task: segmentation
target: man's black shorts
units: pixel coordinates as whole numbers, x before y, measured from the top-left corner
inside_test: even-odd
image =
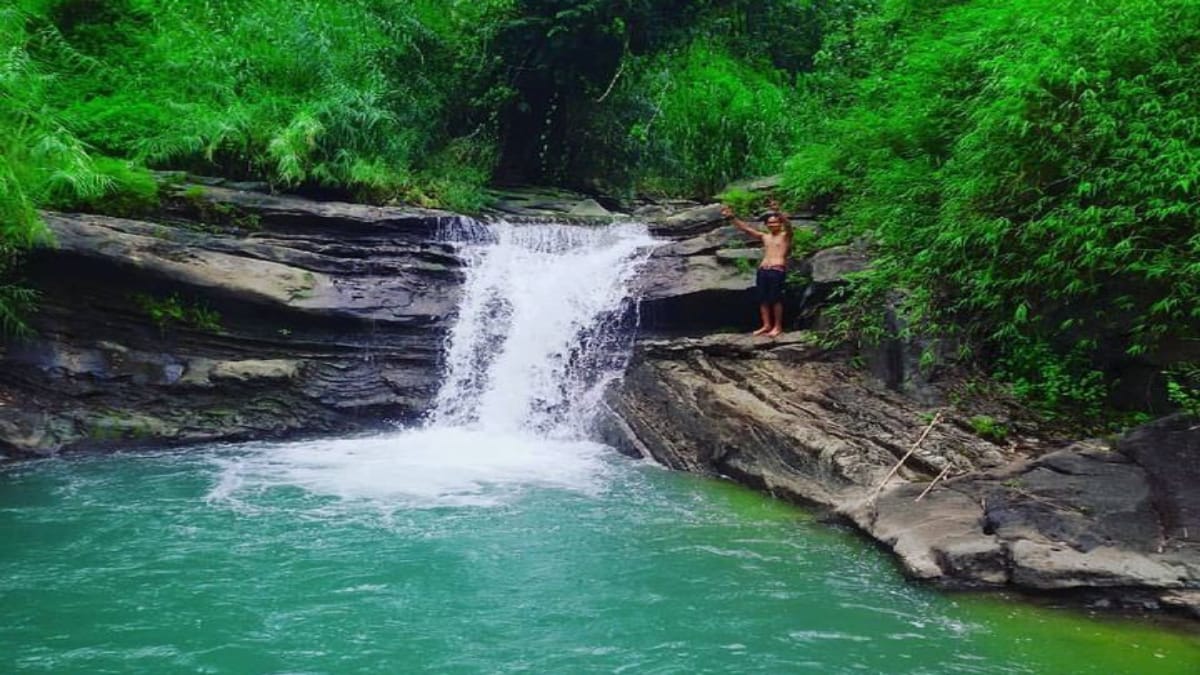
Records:
[[[785,270],[776,268],[759,268],[757,272],[756,283],[757,298],[761,304],[771,304],[782,301],[783,292],[786,275]]]

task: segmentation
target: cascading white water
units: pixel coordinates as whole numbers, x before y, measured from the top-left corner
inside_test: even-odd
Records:
[[[462,249],[468,268],[458,319],[450,335],[446,361],[446,377],[430,419],[433,427],[462,427],[498,432],[527,432],[558,437],[580,433],[602,387],[623,366],[622,322],[632,310],[628,283],[653,242],[643,225],[627,224],[588,227],[553,224],[514,225],[502,222],[494,224],[485,235],[465,242]]]
[[[628,284],[653,244],[644,226],[629,224],[593,227],[552,224],[514,225],[502,222],[487,226],[465,220],[446,236],[457,243],[468,268],[456,322],[447,341],[445,379],[425,427],[374,436],[246,447],[249,452],[217,460],[223,467],[208,499],[245,506],[266,489],[298,487],[313,495],[339,497],[351,505],[365,499],[393,509],[503,504],[532,485],[593,494],[603,489],[607,468],[605,447],[586,440],[586,426],[603,388],[623,368],[633,307]]]

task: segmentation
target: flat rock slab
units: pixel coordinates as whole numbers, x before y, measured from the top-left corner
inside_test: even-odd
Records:
[[[256,227],[279,228],[291,231],[308,230],[325,231],[340,227],[345,235],[363,230],[371,232],[390,229],[409,235],[428,239],[440,229],[451,225],[463,217],[450,212],[412,207],[391,207],[332,201],[320,201],[294,196],[235,189],[229,187],[182,185],[174,193],[182,199],[174,205],[187,216],[199,222],[215,217],[253,216]]]
[[[494,189],[487,191],[492,200],[485,212],[489,215],[498,217],[539,218],[554,218],[573,217],[610,219],[617,215],[600,204],[597,200],[577,192],[561,189],[530,187],[512,187],[503,189]]]
[[[1186,570],[1137,552],[1115,547],[1098,547],[1086,552],[1080,552],[1066,545],[1026,540],[1017,540],[1011,543],[1012,567],[1012,582],[1018,586],[1040,589],[1061,589],[1085,587],[1148,587],[1170,589],[1184,587],[1190,581]]]
[[[223,361],[212,364],[209,376],[215,380],[230,380],[245,381],[258,380],[262,381],[283,380],[291,380],[299,374],[299,362],[295,360],[283,359],[248,359],[237,361]]]
[[[814,284],[826,285],[846,283],[848,275],[865,270],[869,265],[869,258],[865,253],[852,246],[837,246],[815,252],[804,264],[800,272],[806,274]]]
[[[47,214],[45,219],[56,240],[58,252],[105,261],[115,261],[145,273],[192,287],[202,292],[222,292],[271,303],[287,304],[293,301],[299,306],[316,306],[336,300],[332,279],[324,274],[261,259],[199,248],[161,236],[156,237],[131,231],[130,221],[102,216]]]
[[[1002,584],[1008,581],[1008,557],[1004,541],[984,530],[984,512],[982,504],[973,497],[955,490],[932,491],[916,502],[923,489],[916,484],[888,490],[885,494],[844,505],[839,510],[872,536],[891,548],[900,559],[909,575],[915,578],[937,580],[948,576],[989,584]]]
[[[716,203],[690,208],[650,222],[651,233],[655,236],[673,239],[684,239],[700,235],[727,224],[726,220],[722,213],[722,205]]]

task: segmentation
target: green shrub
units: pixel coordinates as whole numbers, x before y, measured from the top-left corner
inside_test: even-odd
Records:
[[[703,40],[697,40],[681,52],[653,59],[630,86],[649,93],[654,116],[631,127],[630,135],[645,145],[640,181],[646,186],[666,192],[708,196],[735,178],[777,172],[797,139],[798,125],[792,109],[793,98],[785,74],[760,63],[750,64]]]
[[[59,82],[29,51],[26,46],[33,38],[25,27],[30,16],[19,6],[0,7],[0,336],[28,333],[24,318],[36,298],[36,293],[19,285],[15,280],[22,251],[33,246],[49,244],[52,238],[37,211],[57,200],[95,197],[107,190],[111,181],[97,170],[84,145],[67,129],[62,120],[47,104],[47,98]]]
[[[217,333],[222,330],[220,314],[199,301],[186,301],[177,294],[161,297],[140,293],[133,296],[133,301],[159,329],[163,333],[174,327],[184,326],[206,332]]]
[[[812,229],[805,227],[793,227],[793,237],[791,251],[791,255],[793,259],[800,259],[806,257],[819,250],[822,246],[821,237]]]
[[[106,188],[100,194],[60,199],[47,205],[52,208],[60,210],[78,210],[123,217],[137,217],[152,213],[160,206],[160,200],[158,182],[148,170],[129,161],[106,157],[95,157],[93,163],[94,169],[106,183]]]
[[[956,332],[994,356],[995,372],[1043,407],[1098,412],[1106,385],[1097,356],[1100,346],[1118,344],[1134,355],[1154,348],[1164,334],[1193,340],[1200,335],[1200,199],[1200,126],[1200,98],[1179,94],[1200,89],[1199,5],[1189,0],[979,0],[931,3],[894,0],[853,24],[839,48],[842,60],[829,66],[855,87],[787,165],[784,187],[794,201],[832,205],[830,237],[859,238],[873,246],[874,266],[850,287],[855,304],[883,304],[891,289],[903,292],[902,312],[912,329],[934,334]],[[878,310],[846,309],[841,324],[848,335],[873,331]],[[812,88],[828,82],[815,73]]]
[[[739,218],[751,218],[766,205],[766,196],[761,193],[739,188],[730,188],[715,196],[716,200],[730,207]]]
[[[968,421],[975,433],[982,438],[995,442],[1000,443],[1004,442],[1007,438],[1009,432],[1007,427],[990,416],[981,415],[972,417]]]
[[[1164,373],[1167,378],[1167,387],[1169,399],[1183,411],[1195,417],[1200,418],[1200,363],[1182,363],[1170,368]]]
[[[281,0],[257,0],[236,5],[130,0],[103,5],[83,0],[50,3],[51,11],[32,19],[46,39],[37,47],[64,77],[52,100],[84,141],[105,152],[152,165],[234,177],[264,178],[279,186],[337,189],[373,202],[402,199],[415,190],[437,200],[447,188],[426,189],[421,180],[445,183],[452,174],[427,171],[426,160],[459,136],[478,131],[447,126],[471,105],[462,95],[473,75],[463,60],[481,58],[490,23],[480,18],[509,11],[507,2],[439,3],[428,0],[400,3],[315,1],[299,5]],[[468,173],[490,173],[491,165],[465,167]]]

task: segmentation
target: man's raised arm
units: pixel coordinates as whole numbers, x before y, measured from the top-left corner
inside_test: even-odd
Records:
[[[782,217],[784,230],[788,238],[789,242],[794,238],[794,230],[789,214],[782,210],[777,198],[771,197],[768,203],[768,208]]]
[[[729,206],[723,206],[721,212],[724,217],[732,220],[733,225],[747,234],[759,239],[763,238],[764,234],[746,223],[737,217]]]

